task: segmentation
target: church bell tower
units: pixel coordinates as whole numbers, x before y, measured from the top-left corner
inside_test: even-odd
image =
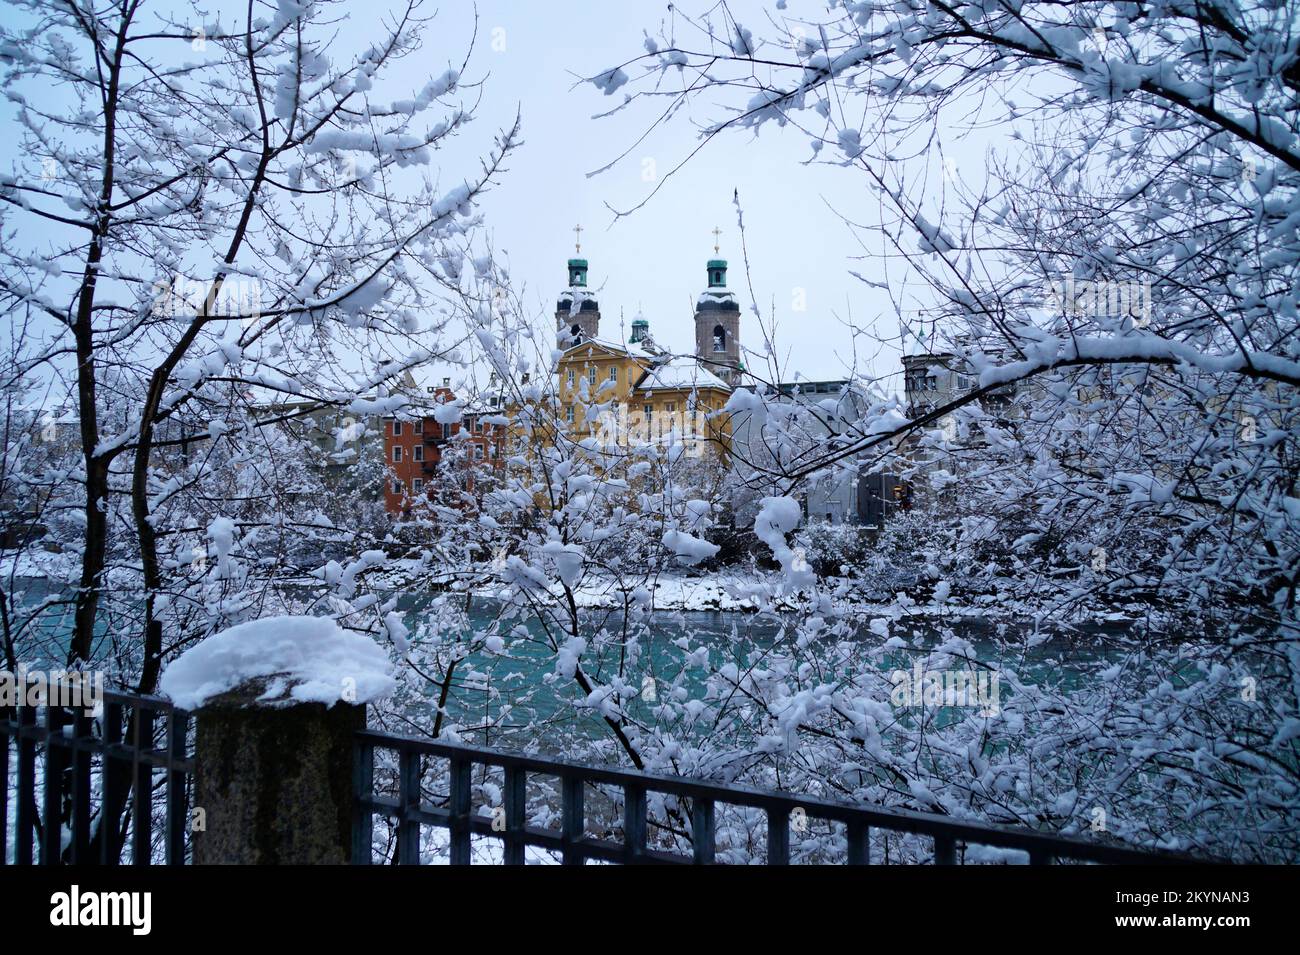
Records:
[[[568,260],[568,287],[559,295],[556,310],[557,345],[563,349],[598,337],[600,315],[598,303],[594,294],[588,290],[588,263],[585,258],[575,257]],[[574,232],[580,239],[575,244],[575,254],[581,256],[580,238],[581,226],[575,226]]]
[[[740,329],[740,310],[734,294],[726,288],[727,261],[715,257],[707,262],[707,289],[698,297],[695,318],[696,357],[700,365],[733,387],[738,383],[744,370],[740,355],[739,333]],[[715,243],[715,255],[719,249]]]

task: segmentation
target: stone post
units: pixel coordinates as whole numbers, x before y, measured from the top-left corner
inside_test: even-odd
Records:
[[[330,707],[315,702],[273,707],[255,702],[262,688],[251,686],[214,698],[196,712],[195,785],[194,864],[303,865],[349,864],[351,845],[354,734],[366,726],[365,706],[339,702]]]

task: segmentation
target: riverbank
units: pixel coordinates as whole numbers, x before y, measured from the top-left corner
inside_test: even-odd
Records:
[[[939,619],[990,618],[1011,621],[1124,626],[1141,622],[1162,630],[1186,622],[1180,615],[1139,603],[1063,611],[1067,591],[1059,586],[1009,587],[994,593],[965,593],[932,586],[886,592],[875,582],[852,578],[831,578],[820,581],[816,595],[808,588],[789,590],[779,574],[758,570],[742,573],[723,569],[703,577],[673,572],[615,578],[586,575],[573,595],[580,610],[612,610],[633,602],[653,611],[679,612],[790,613],[809,611],[814,599],[829,600],[834,613],[898,619]],[[380,592],[431,593],[459,590],[465,578],[458,572],[440,571],[419,560],[395,558],[368,573],[369,584]],[[31,550],[0,552],[0,577],[72,584],[79,573],[78,554]],[[473,596],[497,600],[503,595],[502,587],[473,587]],[[312,587],[320,581],[304,569],[299,578],[285,577],[284,583]],[[556,584],[550,591],[558,602],[563,592]]]
[[[948,595],[939,600],[932,594],[917,600],[903,592],[891,595],[871,594],[860,581],[848,579],[823,580],[816,595],[809,589],[787,590],[778,574],[745,576],[721,572],[705,577],[662,574],[631,583],[611,578],[589,578],[573,593],[578,608],[586,610],[614,610],[628,603],[639,603],[653,611],[686,612],[729,612],[740,613],[808,611],[816,597],[828,598],[835,613],[903,619],[934,619],[995,618],[1020,621],[1050,620],[1054,623],[1087,624],[1127,626],[1140,622],[1166,626],[1176,622],[1172,616],[1139,604],[1118,608],[1104,608],[1053,614],[1055,599],[1029,600],[1010,594]],[[475,588],[474,595],[498,599],[503,593],[498,587]],[[558,600],[562,592],[557,586],[551,593]]]

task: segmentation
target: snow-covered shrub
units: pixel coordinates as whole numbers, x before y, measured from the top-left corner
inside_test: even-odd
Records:
[[[806,559],[820,578],[860,574],[871,551],[872,532],[859,526],[846,523],[836,524],[819,521],[809,523],[799,531],[796,537],[797,545],[803,549]]]

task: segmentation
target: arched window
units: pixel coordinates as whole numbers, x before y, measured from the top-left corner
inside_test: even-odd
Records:
[[[726,333],[724,328],[720,324],[714,326],[713,335],[713,352],[718,353],[726,352]]]

